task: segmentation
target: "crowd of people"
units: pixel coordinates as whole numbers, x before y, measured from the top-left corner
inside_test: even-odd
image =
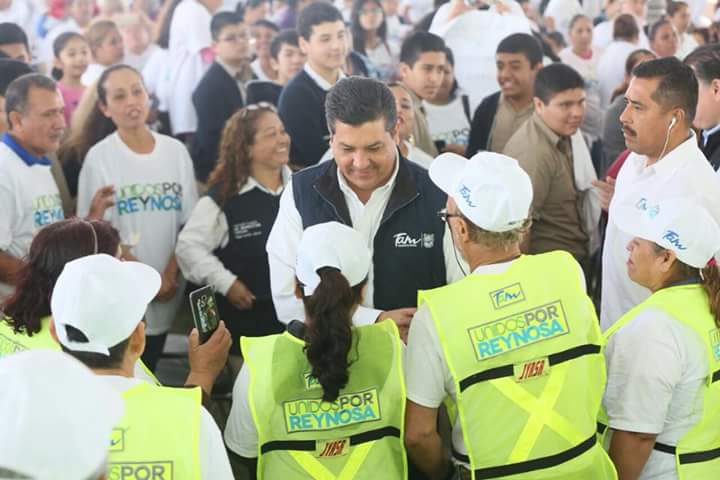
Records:
[[[0,0],[0,378],[6,386],[0,394],[0,478],[84,480],[113,479],[485,479],[712,480],[720,470],[720,181],[720,15],[703,0],[336,0]],[[189,311],[188,292],[207,285],[213,289],[221,322],[209,338],[180,324]],[[160,366],[172,330],[186,335],[188,369],[182,386],[163,386]],[[218,413],[213,395],[223,374],[232,377],[230,412]]]

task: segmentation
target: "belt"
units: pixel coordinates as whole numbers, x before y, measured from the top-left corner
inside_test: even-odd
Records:
[[[279,441],[271,441],[264,443],[261,447],[261,454],[265,454],[269,452],[278,450],[289,451],[316,451],[317,440],[281,440]],[[354,446],[372,441],[378,440],[385,437],[395,437],[400,438],[400,430],[395,427],[388,426],[356,434],[349,437],[350,446]]]

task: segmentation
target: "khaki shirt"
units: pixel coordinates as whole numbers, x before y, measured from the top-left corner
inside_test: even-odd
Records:
[[[517,112],[507,99],[501,93],[497,111],[495,115],[489,137],[488,146],[489,151],[500,153],[514,133],[519,129],[532,114],[534,110],[534,105],[532,101],[524,108]]]
[[[439,155],[439,153],[432,139],[427,120],[422,104],[422,100],[408,87],[406,87],[410,93],[413,99],[415,120],[413,130],[413,144],[418,148],[434,158]]]
[[[571,142],[569,137],[560,137],[549,128],[535,112],[509,140],[502,153],[518,160],[519,164],[530,176],[534,192],[532,206],[533,223],[530,234],[530,244],[528,253],[540,253],[556,250],[565,250],[572,254],[581,263],[587,259],[588,253],[587,249],[588,237],[583,230],[580,212],[582,194],[577,191],[575,184]]]

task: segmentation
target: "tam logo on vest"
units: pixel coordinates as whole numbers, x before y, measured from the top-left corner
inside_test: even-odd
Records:
[[[435,241],[435,237],[434,233],[422,233],[415,237],[405,232],[401,232],[393,235],[394,245],[397,248],[425,248],[429,249],[434,247]]]
[[[716,361],[720,361],[720,329],[715,329],[710,332],[710,342],[712,349],[714,358]]]

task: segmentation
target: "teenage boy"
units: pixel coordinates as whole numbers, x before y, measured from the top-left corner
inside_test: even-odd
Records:
[[[5,22],[7,23],[0,23],[0,52],[4,53],[8,58],[29,64],[31,59],[28,39],[26,34],[20,26],[14,23]]]
[[[469,143],[466,154],[469,158],[479,151],[485,150],[496,152],[502,152],[508,140],[530,116],[534,110],[533,97],[533,86],[537,72],[542,66],[542,48],[536,38],[528,34],[519,33],[511,35],[502,40],[498,46],[496,54],[497,82],[500,87],[499,91],[483,99],[473,115]]]
[[[698,91],[697,108],[694,120],[693,126],[701,131],[700,144],[703,153],[710,162],[714,170],[720,171],[720,50],[716,44],[710,44],[699,47],[686,57],[684,63],[692,68],[698,83]]]
[[[232,12],[221,12],[212,17],[211,25],[212,47],[215,53],[215,60],[203,77],[194,92],[192,98],[198,120],[197,130],[192,140],[191,154],[195,168],[196,178],[202,182],[206,181],[216,162],[219,143],[225,123],[236,111],[244,106],[243,94],[244,82],[250,75],[248,30],[238,15]]]
[[[299,47],[307,56],[307,62],[302,71],[291,80],[283,90],[279,100],[279,114],[291,139],[291,149],[290,160],[293,165],[303,167],[317,164],[329,148],[329,133],[325,118],[325,100],[327,93],[344,75],[341,70],[345,62],[347,46],[346,31],[342,15],[338,9],[327,3],[314,3],[305,8],[300,14],[298,20]]]
[[[303,69],[306,57],[300,48],[297,31],[289,29],[281,31],[271,42],[270,48],[272,68],[277,72],[277,79],[273,81],[253,80],[246,85],[247,94],[247,103],[252,104],[262,102],[270,103],[277,106],[282,90],[295,75]]]
[[[413,132],[415,146],[433,157],[437,156],[438,152],[432,139],[422,103],[422,100],[430,101],[435,98],[443,82],[447,62],[446,45],[442,38],[430,33],[418,31],[406,38],[401,48],[399,73],[401,81],[407,86],[413,97],[415,112],[415,124]]]

